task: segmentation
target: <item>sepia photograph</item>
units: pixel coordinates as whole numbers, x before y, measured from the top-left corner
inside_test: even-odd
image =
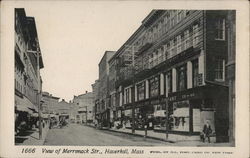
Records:
[[[55,0],[50,3],[46,1],[6,2],[1,7],[1,30],[7,29],[1,36],[1,70],[5,70],[8,77],[3,76],[1,83],[1,104],[8,105],[1,108],[1,126],[4,131],[0,131],[2,137],[11,142],[0,145],[0,157],[5,148],[6,153],[13,149],[17,154],[13,157],[31,157],[39,153],[41,157],[62,156],[89,156],[93,157],[104,156],[133,157],[137,156],[156,157],[172,156],[177,157],[189,156],[234,157],[236,153],[240,154],[239,147],[249,147],[249,122],[249,79],[243,76],[249,76],[249,49],[244,42],[248,42],[249,26],[243,21],[248,13],[240,9],[244,4],[237,6],[226,2],[215,4],[206,3],[133,1],[92,1],[65,1],[61,3]],[[245,157],[247,150],[241,148]],[[9,23],[2,22],[7,18]]]
[[[68,45],[74,45],[77,53],[67,52],[63,50],[55,51],[49,47],[45,52],[39,41],[39,36],[43,33],[36,27],[36,23],[46,23],[46,21],[41,21],[23,8],[15,8],[15,121],[15,145],[36,145],[36,143],[43,145],[106,145],[111,146],[148,145],[152,146],[159,145],[192,146],[234,146],[235,110],[235,10],[167,10],[153,9],[140,21],[126,21],[125,25],[140,25],[124,41],[118,49],[114,50],[104,46],[105,51],[94,53],[102,57],[89,65],[82,62],[80,65],[62,62],[68,58],[75,58],[74,55],[79,55],[85,60],[94,56],[91,52],[85,52],[78,48],[77,41],[69,40],[66,45],[60,45],[60,49],[67,49]],[[48,80],[52,77],[61,85],[70,74],[81,77],[83,81],[86,76],[97,76],[89,85],[79,86],[80,93],[73,93],[70,97],[66,94],[59,96],[52,93],[64,89]],[[109,18],[99,32],[103,32],[100,36],[106,33],[106,27],[112,27],[119,23],[118,19]],[[79,40],[86,40],[80,32],[86,30],[92,33],[92,28],[84,28],[84,23],[78,33],[71,36],[80,36]],[[62,60],[58,62],[51,62],[47,70],[46,65],[46,57],[49,52],[54,58],[48,60]],[[69,74],[63,73],[64,67],[83,69]],[[54,71],[49,67],[58,67],[62,68],[52,76],[45,78]],[[61,20],[61,29],[54,31],[66,30],[70,35],[70,30],[66,29]],[[86,71],[86,67],[95,67],[97,71]],[[86,21],[89,17],[83,17],[79,16],[78,20]],[[65,83],[75,82],[75,77]],[[51,15],[52,25],[56,16]],[[58,37],[53,39],[59,41],[65,38]],[[103,17],[101,12],[95,15]],[[110,40],[107,35],[106,40]]]

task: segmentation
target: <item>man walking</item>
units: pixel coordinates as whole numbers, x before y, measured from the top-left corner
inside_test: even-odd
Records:
[[[208,138],[208,142],[210,143],[210,135],[212,132],[212,130],[208,120],[207,119],[206,123],[203,128],[203,142],[205,142],[205,139]]]

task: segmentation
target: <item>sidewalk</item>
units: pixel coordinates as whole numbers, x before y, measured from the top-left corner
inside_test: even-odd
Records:
[[[206,147],[211,146],[221,146],[225,147],[230,146],[232,145],[229,143],[216,143],[215,137],[210,137],[211,143],[209,143],[208,144],[207,139],[205,143],[200,140],[200,136],[190,136],[174,134],[168,134],[168,139],[166,139],[166,133],[164,133],[156,132],[152,130],[148,130],[147,133],[147,138],[149,138],[164,141],[168,142],[174,145],[175,146],[202,146]],[[131,129],[122,128],[120,129],[110,128],[112,129],[103,129],[105,130],[122,133],[137,136],[144,137],[145,135],[145,131],[143,130],[135,130],[135,133],[133,134]]]
[[[39,131],[38,129],[25,131],[24,134],[16,136],[15,137],[15,145],[43,145],[48,131],[49,130],[48,125],[45,125],[45,126],[42,131],[42,138],[43,139],[39,140]]]

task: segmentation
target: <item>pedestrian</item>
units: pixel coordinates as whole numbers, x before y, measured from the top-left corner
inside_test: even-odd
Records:
[[[210,143],[210,138],[212,131],[211,127],[208,120],[207,120],[203,127],[203,134],[202,139],[204,143],[205,141],[205,139],[208,138],[208,142]]]

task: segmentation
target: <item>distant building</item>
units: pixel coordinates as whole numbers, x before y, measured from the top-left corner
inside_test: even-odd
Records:
[[[74,96],[73,101],[72,99],[72,104],[75,104],[73,105],[78,106],[78,110],[79,116],[78,114],[77,119],[79,119],[81,123],[84,123],[89,122],[89,123],[93,121],[93,116],[94,100],[94,96],[92,92],[87,92],[87,90],[85,94],[77,95],[79,96]]]
[[[98,112],[97,109],[98,111],[97,107],[97,104],[95,104],[99,102],[98,101],[99,96],[98,98],[99,90],[99,80],[95,80],[95,81],[96,82],[91,85],[92,86],[92,90],[94,97],[93,101],[94,105],[93,110],[93,121],[97,121],[96,117],[96,113]]]
[[[45,112],[49,114],[54,114],[58,113],[57,109],[58,105],[58,102],[60,98],[58,97],[52,96],[52,94],[50,94],[47,92],[42,92],[42,100],[43,104],[42,105],[44,109]]]
[[[97,105],[98,113],[96,113],[96,114],[98,118],[99,122],[101,122],[103,126],[109,126],[110,118],[110,107],[109,101],[110,103],[109,92],[109,64],[108,62],[110,59],[115,53],[115,51],[106,51],[103,56],[98,66],[99,66],[99,88],[98,97],[99,97]]]

